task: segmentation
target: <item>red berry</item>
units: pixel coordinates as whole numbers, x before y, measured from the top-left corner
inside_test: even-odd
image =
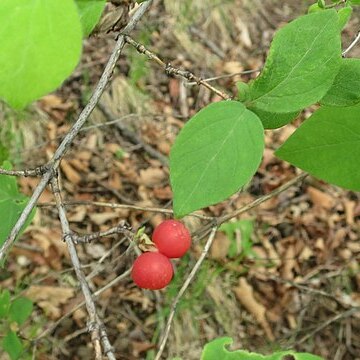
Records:
[[[132,268],[131,276],[134,282],[141,288],[155,290],[163,288],[169,284],[173,276],[173,267],[170,261],[167,257],[160,253],[156,252],[147,252],[140,255],[135,261]]]
[[[154,231],[152,236],[152,240],[160,252],[169,258],[180,258],[187,252],[191,245],[191,237],[190,233],[187,229],[181,222],[174,220],[166,220],[157,226]]]

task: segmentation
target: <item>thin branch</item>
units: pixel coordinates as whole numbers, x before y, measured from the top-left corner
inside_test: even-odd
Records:
[[[71,129],[65,137],[57,149],[52,159],[48,165],[48,169],[41,179],[15,225],[12,229],[9,235],[3,244],[0,249],[0,262],[3,260],[9,249],[12,246],[36,204],[39,198],[54,175],[54,173],[59,166],[61,159],[70,146],[72,142],[88,118],[98,102],[108,83],[111,77],[117,61],[125,44],[125,34],[127,34],[134,29],[138,22],[152,3],[152,0],[148,0],[148,1],[141,3],[137,10],[119,37],[107,64],[95,89],[88,103]]]
[[[131,113],[118,118],[110,120],[112,121],[107,121],[103,123],[91,125],[84,127],[81,130],[81,132],[86,131],[93,129],[104,127],[116,124],[116,123],[121,122],[126,119],[134,117],[140,118],[140,115],[135,113]]]
[[[178,293],[174,300],[172,304],[171,309],[166,325],[164,334],[160,343],[159,349],[154,360],[159,360],[165,348],[167,340],[169,336],[170,331],[173,319],[174,318],[177,306],[181,298],[184,294],[191,282],[195,276],[201,265],[208,253],[214,240],[217,229],[217,227],[213,227],[211,231],[210,235],[205,245],[201,255]]]
[[[56,202],[63,234],[63,238],[66,243],[75,272],[83,293],[84,295],[86,306],[90,321],[88,326],[95,352],[95,360],[102,360],[102,351],[100,341],[100,328],[102,325],[97,315],[95,304],[92,297],[92,294],[81,267],[74,242],[73,233],[71,232],[64,205],[62,200],[57,177],[53,177],[51,180],[51,186]]]
[[[40,182],[34,191],[27,205],[0,250],[0,262],[4,258],[8,250],[14,242],[41,195],[50,181],[58,210],[64,238],[68,248],[71,260],[85,298],[85,302],[90,320],[89,325],[89,329],[94,347],[96,360],[102,360],[102,354],[101,343],[108,359],[115,360],[115,356],[107,336],[106,331],[96,312],[95,304],[92,298],[91,292],[81,267],[72,236],[65,210],[65,207],[62,201],[57,179],[56,173],[62,158],[88,118],[98,102],[105,88],[111,77],[117,61],[125,44],[124,38],[127,33],[131,31],[151,4],[153,0],[149,0],[141,4],[118,39],[113,51],[96,88],[89,101],[81,113],[73,126],[60,144],[50,162],[46,166],[46,172],[42,174]],[[29,173],[24,171],[22,175],[26,176]]]
[[[62,340],[63,343],[66,343],[79,336],[80,335],[85,334],[87,332],[87,328],[81,328],[64,337]]]
[[[93,268],[91,272],[87,275],[86,280],[90,280],[99,274],[99,273],[110,269],[110,272],[117,268],[117,265],[121,264],[122,259],[128,255],[130,249],[132,249],[134,245],[133,239],[128,239],[127,236],[124,236],[106,252],[104,253]],[[119,246],[123,244],[125,240],[129,240],[130,244],[124,252],[112,259],[106,264],[104,264],[105,260],[117,250]]]
[[[116,119],[116,120],[109,122],[105,122],[100,124],[96,124],[82,127],[79,133],[85,132],[94,129],[104,127],[111,125],[112,125],[117,122],[123,121],[125,119],[133,117],[140,117],[140,115],[135,113],[130,113],[132,114],[123,115],[125,116]],[[30,148],[28,148],[25,150],[20,151],[20,153],[30,152],[28,151],[38,149],[46,145],[48,145],[60,140],[64,137],[63,135],[59,135],[49,140],[38,143]],[[142,116],[156,116],[156,114],[145,114]],[[21,176],[25,176],[23,175],[18,175]]]
[[[346,304],[343,303],[342,300],[332,294],[326,292],[318,289],[313,288],[309,286],[305,285],[305,282],[300,283],[282,278],[274,275],[270,275],[266,273],[267,278],[273,280],[282,284],[289,285],[298,289],[301,291],[303,291],[314,294],[320,296],[328,298],[334,301],[338,304],[343,307],[346,307]],[[293,260],[293,258],[291,259],[281,258],[281,259],[282,261],[287,260]],[[280,258],[278,259],[275,260],[280,260]]]
[[[264,202],[276,196],[285,191],[292,186],[297,183],[305,179],[309,175],[305,173],[302,173],[287,182],[279,187],[275,189],[268,194],[262,196],[248,204],[232,212],[221,217],[216,218],[212,218],[210,222],[194,234],[193,237],[202,237],[209,233],[210,229],[215,226],[219,226],[224,223],[237,216],[248,211],[253,208],[258,206]]]
[[[68,312],[65,314],[55,322],[52,326],[48,328],[39,335],[38,335],[34,341],[34,342],[38,342],[38,341],[52,333],[60,324],[62,321],[69,317],[76,311],[86,304],[86,302],[82,301]],[[95,292],[93,295],[94,299],[101,295],[104,292],[115,285],[119,282],[127,277],[131,272],[131,268],[108,283],[103,287]]]
[[[190,26],[189,30],[191,34],[192,34],[198,37],[203,43],[206,47],[207,47],[216,55],[221,59],[223,59],[227,56],[226,55],[223,50],[212,41],[211,41],[207,35],[203,33],[198,29],[192,26]]]
[[[203,80],[207,82],[219,80],[221,79],[233,77],[239,75],[243,75],[255,73],[261,71],[261,69],[257,69],[253,70],[246,70],[239,72],[229,74],[221,75],[204,79]],[[193,86],[198,84],[195,82],[189,82],[185,84],[187,85],[185,86]]]
[[[164,214],[173,215],[173,210],[161,208],[147,207],[139,206],[135,205],[121,204],[104,202],[92,201],[68,201],[63,203],[66,206],[74,206],[79,205],[92,206],[105,207],[114,209],[116,208],[134,210],[142,211],[147,212],[155,212]],[[186,215],[206,220],[213,220],[216,219],[212,216],[201,215],[203,214],[191,213],[193,214]],[[55,206],[55,203],[50,202],[48,203],[41,203],[36,206],[40,207]]]
[[[73,234],[73,241],[76,243],[89,243],[102,237],[105,237],[110,236],[116,234],[125,234],[129,236],[133,237],[134,235],[127,226],[126,226],[124,221],[121,222],[121,223],[114,227],[104,231],[101,231],[90,234],[82,235]]]
[[[254,201],[238,209],[233,212],[223,216],[217,219],[217,224],[220,225],[225,222],[243,213],[248,211],[253,208],[258,206],[264,202],[278,195],[297,183],[305,179],[309,175],[306,173],[302,173],[269,193],[260,197]]]
[[[120,131],[124,137],[131,141],[133,144],[138,145],[147,153],[152,157],[159,160],[163,165],[168,166],[168,158],[148,144],[144,143],[140,137],[134,132],[128,129],[124,124],[120,122],[116,122],[115,125]],[[106,106],[99,102],[98,107],[110,122],[114,121],[116,118]]]
[[[226,100],[232,99],[230,98],[232,97],[211,85],[207,82],[199,77],[198,77],[189,71],[179,69],[174,67],[170,64],[163,61],[160,57],[149,50],[143,45],[137,42],[130,37],[125,35],[125,41],[134,47],[138,52],[147,56],[151,60],[155,61],[159,65],[164,68],[166,74],[170,76],[171,75],[177,75],[182,77],[189,81],[195,81],[199,85],[201,85],[207,88],[222,98]]]
[[[347,53],[355,46],[360,39],[360,32],[359,30],[355,38],[351,44],[342,52],[342,57],[346,57]]]
[[[311,338],[317,333],[336,321],[346,318],[353,315],[354,313],[359,312],[360,312],[360,307],[354,307],[342,313],[338,314],[324,322],[314,330],[310,332],[301,338],[300,340],[296,341],[296,345],[299,345],[303,343],[307,340]]]
[[[132,200],[128,198],[122,194],[117,190],[104,182],[97,179],[95,179],[95,182],[102,188],[106,190],[112,194],[120,201],[125,203],[130,204],[132,203]]]
[[[136,114],[138,113],[131,113],[118,118],[117,118],[111,121],[103,122],[105,123],[95,124],[91,125],[82,127],[79,132],[80,133],[88,131],[93,129],[100,128],[115,124],[129,118],[152,117],[160,117],[164,115],[162,115],[154,113]],[[25,149],[27,150],[22,150],[16,153],[23,153],[28,152],[32,150],[38,149],[46,145],[48,145],[56,142],[61,140],[65,136],[61,135],[59,135],[49,140],[38,143],[30,148]]]
[[[58,167],[58,163],[90,115],[98,103],[101,96],[105,88],[111,77],[117,61],[122,51],[125,44],[125,36],[134,29],[137,23],[151,4],[153,0],[148,0],[140,5],[137,11],[124,29],[121,35],[119,36],[113,51],[101,77],[99,81],[98,85],[90,99],[89,102],[80,115],[78,119],[72,128],[68,133],[56,151],[52,160],[56,168]]]
[[[45,167],[47,166],[40,166],[33,169],[17,170],[9,170],[0,168],[0,175],[18,176],[21,177],[38,177],[43,175],[48,169]]]
[[[116,358],[114,354],[114,350],[111,344],[107,335],[106,329],[105,325],[101,322],[100,322],[100,320],[97,316],[97,320],[100,324],[101,323],[100,330],[100,337],[104,352],[105,356],[110,360],[116,360]]]

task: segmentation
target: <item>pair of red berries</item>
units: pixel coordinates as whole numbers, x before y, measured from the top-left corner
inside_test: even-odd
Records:
[[[166,220],[157,226],[154,231],[151,239],[157,248],[158,252],[147,252],[140,255],[134,262],[131,274],[133,281],[141,288],[155,290],[163,288],[169,284],[173,276],[173,266],[169,259],[170,258],[180,258],[187,252],[191,244],[191,236],[189,231],[181,222],[174,220]]]

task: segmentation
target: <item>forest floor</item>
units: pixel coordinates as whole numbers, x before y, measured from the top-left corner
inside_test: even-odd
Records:
[[[234,339],[233,347],[264,353],[290,348],[322,355],[324,359],[349,360],[360,359],[360,240],[360,194],[338,188],[309,177],[279,195],[238,217],[217,234],[209,255],[178,306],[166,349],[166,360],[178,356],[185,360],[199,359],[204,344],[217,337],[230,336]],[[94,112],[61,163],[61,183],[72,229],[80,233],[91,233],[111,228],[124,219],[135,230],[144,227],[148,236],[157,224],[172,215],[128,207],[171,209],[172,196],[166,159],[176,135],[187,120],[201,108],[220,99],[205,88],[176,77],[168,77],[164,70],[128,45],[121,57],[111,82]],[[236,94],[236,81],[253,79],[262,66],[274,32],[289,21],[306,12],[307,3],[303,1],[241,0],[217,1],[213,0],[177,1],[156,1],[131,36],[172,65],[192,72],[204,78],[220,77],[210,82],[230,94]],[[61,240],[61,229],[50,190],[45,192],[40,199],[35,219],[9,255],[6,269],[1,270],[0,287],[23,293],[34,301],[35,307],[29,327],[35,326],[37,340],[34,359],[92,359],[93,351],[87,328],[87,309],[72,310],[82,299],[65,245]],[[102,289],[132,266],[135,254],[126,237],[116,235],[90,244],[78,245],[80,258],[93,291],[104,289],[96,301],[118,359],[153,359],[173,300],[201,253],[205,239],[195,243],[187,256],[175,262],[176,275],[169,287],[159,292],[144,291],[135,286],[129,276],[125,276],[108,288]],[[96,35],[87,40],[80,65],[59,91],[43,98],[25,114],[27,121],[20,120],[8,109],[4,114],[17,136],[7,140],[14,147],[11,156],[16,168],[31,168],[48,160],[86,102],[101,74],[113,46],[115,34]],[[202,214],[215,216],[238,208],[271,191],[295,176],[300,172],[274,156],[274,151],[316,107],[305,110],[293,123],[280,129],[266,132],[266,148],[261,166],[248,187],[224,202],[203,210]],[[359,16],[354,16],[344,32],[344,48],[351,42],[359,28]],[[29,196],[39,180],[31,178],[18,179],[22,191]],[[206,223],[189,215],[183,220],[194,233]],[[124,204],[119,208],[106,207],[99,203]],[[359,45],[348,56],[360,57]],[[146,151],[144,144],[150,145],[156,152]],[[40,336],[47,328],[53,331]],[[256,71],[244,75],[245,70]]]

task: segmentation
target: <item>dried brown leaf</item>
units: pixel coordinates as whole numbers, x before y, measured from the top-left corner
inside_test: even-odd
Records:
[[[149,169],[141,170],[140,173],[140,183],[148,187],[153,187],[157,185],[160,185],[166,178],[166,176],[165,171],[159,168],[147,168]]]
[[[52,319],[57,319],[62,315],[61,310],[61,305],[65,304],[68,300],[74,296],[75,290],[72,288],[62,287],[48,286],[44,286],[32,285],[26,290],[25,295],[36,303],[39,307],[43,309],[47,316],[48,316]]]
[[[83,205],[79,206],[77,206],[71,209],[71,213],[69,210],[68,216],[68,220],[71,222],[83,222],[86,216],[87,212],[87,207]]]
[[[260,303],[255,299],[254,294],[253,288],[248,283],[245,278],[240,278],[239,281],[238,286],[233,289],[237,298],[247,311],[253,315],[256,320],[262,327],[265,333],[269,340],[273,341],[275,339],[267,319],[266,318],[266,308]]]
[[[79,184],[81,181],[81,177],[79,173],[73,168],[67,160],[63,159],[60,165],[61,169],[64,173],[66,178],[73,184]]]
[[[294,277],[293,269],[294,270],[296,266],[296,262],[295,255],[296,254],[295,250],[295,246],[291,243],[286,250],[285,254],[284,255],[282,273],[282,277],[287,280],[292,280]]]
[[[108,221],[114,219],[119,218],[119,214],[116,212],[103,212],[101,213],[89,213],[89,216],[92,222],[93,221],[95,224],[100,225],[104,224]]]
[[[230,241],[228,237],[224,233],[219,231],[220,232],[217,232],[215,237],[211,248],[210,255],[213,259],[224,260],[227,256],[230,245]]]
[[[333,208],[335,205],[335,200],[333,197],[326,193],[315,188],[311,186],[307,188],[307,192],[309,195],[311,200],[314,205],[328,210]]]

